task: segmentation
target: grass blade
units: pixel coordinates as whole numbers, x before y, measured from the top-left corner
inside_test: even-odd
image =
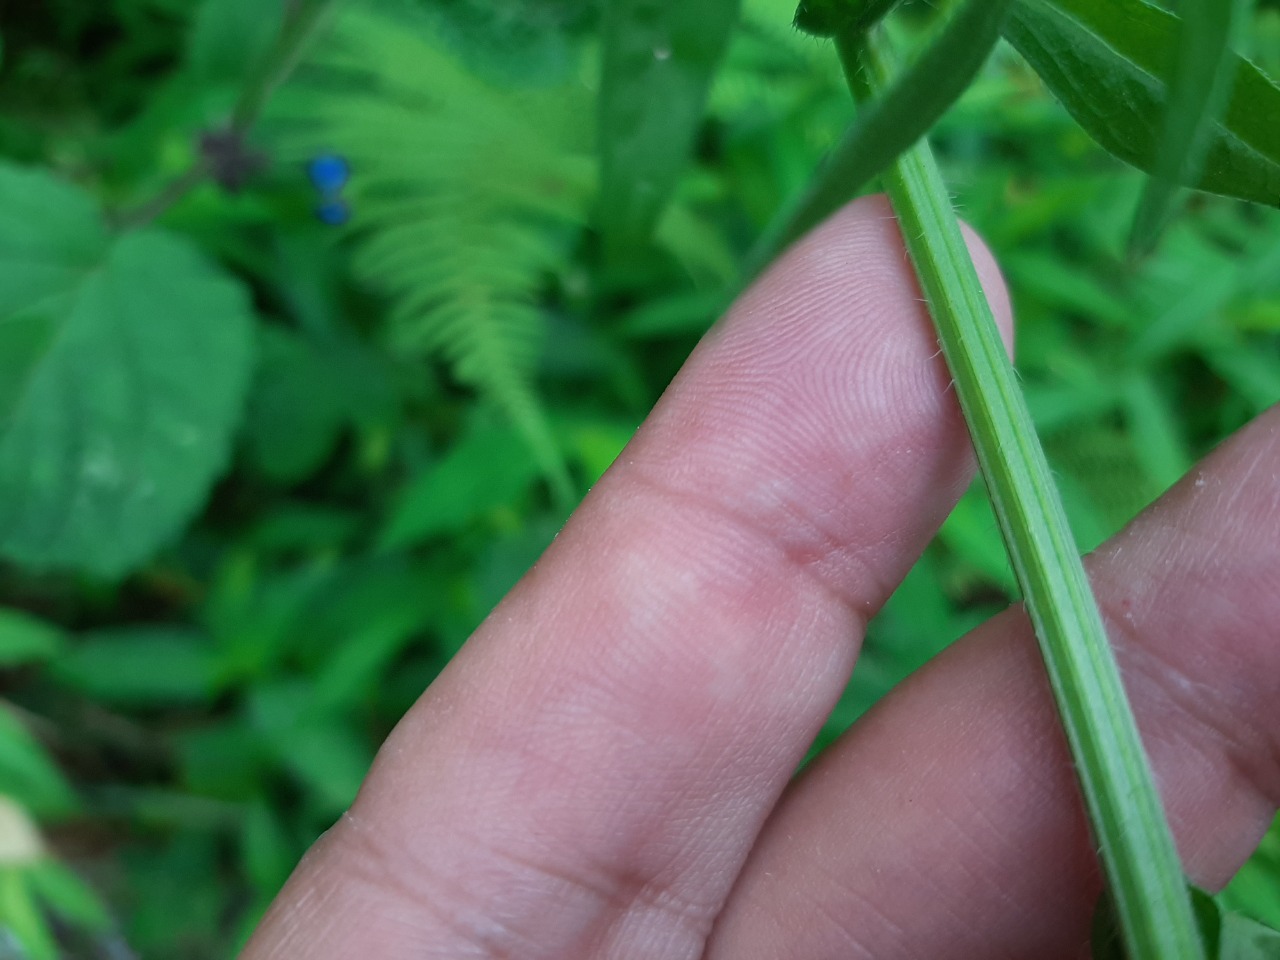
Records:
[[[617,256],[648,239],[690,155],[711,82],[738,16],[740,0],[607,0],[603,21],[603,71],[601,80],[599,137],[601,170],[600,223],[607,251]]]
[[[805,193],[766,232],[748,260],[748,277],[757,274],[774,256],[853,197],[905,150],[921,138],[966,90],[998,41],[1003,20],[1013,0],[965,0],[914,64],[903,73],[897,82],[868,106],[839,144]]]
[[[1230,96],[1235,64],[1230,46],[1231,37],[1251,12],[1252,0],[1187,0],[1180,6],[1181,22],[1178,32],[1178,58],[1169,81],[1163,132],[1156,157],[1152,179],[1147,182],[1136,214],[1129,244],[1131,253],[1148,253],[1175,210],[1179,184],[1197,182],[1203,167],[1213,123],[1218,120]]]

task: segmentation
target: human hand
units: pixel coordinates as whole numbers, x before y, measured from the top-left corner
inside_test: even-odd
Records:
[[[972,459],[954,396],[887,205],[872,198],[855,203],[792,250],[705,339],[645,425],[538,564],[493,613],[387,740],[353,809],[309,852],[248,947],[242,960],[413,960],[511,957],[520,960],[790,960],[1080,956],[1101,882],[1067,752],[1026,617],[1015,608],[979,628],[901,686],[793,782],[791,776],[845,685],[867,623],[930,539],[972,475]],[[1202,887],[1221,886],[1260,840],[1280,799],[1280,407],[1253,422],[1090,559],[1089,566],[1188,873]],[[989,255],[975,251],[996,314],[1008,328],[1008,303]]]

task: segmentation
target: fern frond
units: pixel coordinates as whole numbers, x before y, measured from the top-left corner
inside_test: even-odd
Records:
[[[548,271],[564,260],[567,244],[586,221],[594,187],[594,167],[581,124],[592,115],[586,89],[515,91],[498,87],[469,71],[432,37],[429,26],[357,6],[337,21],[331,41],[318,47],[294,92],[282,100],[283,150],[300,160],[321,149],[339,152],[349,160],[353,173],[347,197],[352,209],[353,268],[355,275],[390,298],[387,339],[402,355],[444,360],[458,379],[498,406],[520,431],[563,501],[573,498],[568,475],[532,378],[546,328],[537,297]],[[580,109],[565,110],[565,98],[579,99]]]

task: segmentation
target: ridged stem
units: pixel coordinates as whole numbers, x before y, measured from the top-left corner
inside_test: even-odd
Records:
[[[956,219],[952,203],[927,142],[922,140],[898,159],[882,177],[935,324],[994,509],[1036,635],[1071,752],[1129,960],[1203,960],[1204,954],[1180,862],[1110,644],[1042,447]],[[865,104],[889,87],[896,64],[879,29],[863,35],[837,37],[837,46],[854,99]]]

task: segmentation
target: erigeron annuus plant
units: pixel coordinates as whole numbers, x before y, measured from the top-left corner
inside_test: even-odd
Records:
[[[1135,256],[1153,247],[1187,187],[1280,206],[1280,88],[1233,49],[1233,40],[1252,16],[1249,0],[1181,0],[1175,12],[1142,0],[961,0],[931,43],[903,70],[882,23],[898,0],[803,0],[795,20],[800,30],[833,40],[859,111],[853,125],[795,205],[776,219],[750,260],[749,274],[878,176],[893,206],[955,384],[996,516],[1035,631],[1078,775],[1108,888],[1096,922],[1095,955],[1155,960],[1280,956],[1280,936],[1233,916],[1224,920],[1211,898],[1187,885],[1109,642],[1027,406],[961,235],[949,196],[924,136],[964,91],[1003,34],[1084,128],[1108,150],[1151,174],[1134,219],[1129,247]],[[668,9],[652,0],[615,0],[609,5],[603,90],[605,239],[621,247],[651,228],[691,138],[706,83],[737,13],[734,0],[705,0]],[[647,135],[657,118],[645,105],[661,111],[666,137]]]

